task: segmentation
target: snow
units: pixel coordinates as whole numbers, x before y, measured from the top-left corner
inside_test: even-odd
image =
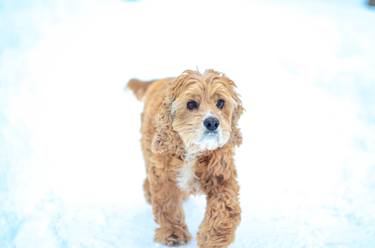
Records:
[[[145,174],[139,139],[141,105],[130,92],[123,90],[127,80],[133,77],[148,79],[177,75],[187,68],[214,68],[225,73],[237,83],[246,111],[240,123],[245,143],[238,149],[235,157],[241,190],[242,221],[233,247],[375,247],[375,28],[375,10],[365,6],[363,1],[350,0],[312,1],[232,1],[162,0],[158,1],[80,0],[15,1],[3,0],[0,6],[0,247],[49,247],[163,247],[153,242],[154,223],[150,207],[143,198],[142,185]],[[185,205],[187,222],[194,237],[204,213],[205,200],[203,196],[190,198]],[[197,247],[194,241],[185,247]]]

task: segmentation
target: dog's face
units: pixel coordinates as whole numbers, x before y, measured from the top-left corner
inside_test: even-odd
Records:
[[[223,75],[213,71],[208,71],[202,75],[196,72],[185,73],[177,79],[174,88],[175,94],[175,98],[171,105],[172,125],[173,129],[177,132],[184,144],[186,150],[200,152],[198,151],[214,150],[225,145],[228,141],[231,135],[235,111],[239,104],[239,100],[234,88],[236,87],[233,82]]]

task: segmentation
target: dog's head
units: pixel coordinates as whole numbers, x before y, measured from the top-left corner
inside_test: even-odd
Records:
[[[237,122],[243,110],[240,99],[235,91],[235,84],[229,78],[222,74],[212,70],[209,70],[202,74],[195,71],[186,71],[170,83],[169,88],[169,93],[162,105],[158,117],[158,130],[153,142],[153,151],[160,152],[176,148],[181,142],[185,151],[194,152],[200,152],[210,150],[214,150],[227,144],[239,145],[241,142],[241,136],[237,126]]]

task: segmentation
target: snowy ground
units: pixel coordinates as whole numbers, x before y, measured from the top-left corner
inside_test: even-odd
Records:
[[[73,247],[105,248],[110,247],[162,247],[152,242],[154,225],[150,208],[144,201],[141,187],[145,173],[139,142],[139,116],[143,106],[128,92],[122,91],[127,79],[137,76],[146,79],[177,75],[187,68],[214,68],[224,72],[236,82],[247,110],[240,123],[244,136],[244,143],[236,155],[241,190],[242,220],[233,247],[341,247],[375,247],[375,10],[369,10],[361,0],[271,1],[199,1],[195,0],[173,1],[122,1],[116,0],[21,1],[1,0],[0,5],[0,248],[36,247],[40,248]],[[204,212],[204,197],[194,197],[184,205],[190,231],[195,234]],[[196,247],[195,240],[186,247]]]

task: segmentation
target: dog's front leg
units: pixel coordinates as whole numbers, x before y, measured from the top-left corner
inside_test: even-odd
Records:
[[[204,219],[200,227],[197,238],[197,241],[200,248],[221,248],[228,247],[234,240],[236,228],[240,222],[240,208],[238,196],[239,188],[236,178],[236,173],[231,158],[227,162],[223,156],[222,158],[217,159],[216,165],[211,165],[212,173],[209,172],[205,180],[205,189],[207,196],[207,205]],[[220,166],[223,168],[214,168]]]
[[[184,195],[177,187],[173,176],[168,174],[169,173],[165,170],[153,167],[148,175],[149,179],[151,195],[151,202],[155,221],[161,226],[155,230],[155,241],[167,245],[172,246],[185,244],[191,240],[191,235],[188,230],[184,218],[184,214],[182,206]]]

